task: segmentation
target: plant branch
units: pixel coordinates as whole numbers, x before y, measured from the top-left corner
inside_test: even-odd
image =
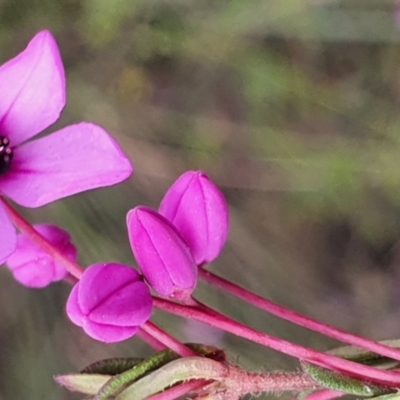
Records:
[[[211,284],[214,285],[254,306],[264,310],[271,314],[288,321],[321,334],[349,344],[354,345],[395,360],[400,360],[400,350],[385,345],[338,329],[305,316],[272,302],[241,287],[202,268],[199,268],[199,276]]]
[[[191,319],[194,319],[208,324],[267,347],[302,360],[346,374],[380,384],[392,387],[400,387],[400,374],[394,372],[381,370],[353,362],[340,358],[289,342],[253,329],[242,324],[213,310],[209,312],[199,307],[190,306],[186,306],[156,297],[153,297],[154,306],[167,312]]]
[[[45,237],[35,230],[33,226],[20,214],[12,207],[8,203],[4,198],[0,196],[0,200],[4,207],[13,224],[17,227],[20,232],[25,234],[31,241],[38,245],[41,249],[45,251],[57,262],[63,265],[70,274],[79,280],[84,270],[81,266],[67,258],[64,254],[46,239]]]

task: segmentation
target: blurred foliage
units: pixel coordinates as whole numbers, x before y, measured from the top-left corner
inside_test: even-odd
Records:
[[[92,120],[106,127],[119,141],[136,166],[133,178],[117,187],[89,192],[25,214],[33,221],[54,222],[69,230],[80,247],[82,265],[102,260],[113,260],[133,264],[124,226],[125,213],[139,203],[156,207],[169,184],[185,169],[204,169],[222,187],[230,203],[232,229],[226,250],[211,268],[230,278],[281,303],[341,327],[379,339],[400,336],[399,297],[400,175],[400,4],[394,0],[112,0],[0,0],[0,56],[3,61],[18,53],[38,29],[50,29],[56,37],[64,60],[68,82],[68,103],[61,119],[50,131],[80,120]],[[0,362],[0,399],[78,399],[55,387],[51,375],[72,371],[100,358],[123,355],[142,356],[151,351],[135,339],[119,345],[107,346],[95,343],[67,321],[62,311],[69,288],[63,283],[39,292],[19,287],[4,268],[2,273],[0,341],[3,350]],[[333,344],[238,304],[211,288],[200,284],[199,297],[244,322],[290,340],[325,349]],[[296,365],[293,361],[229,336],[219,343],[248,368],[275,368]],[[186,325],[176,318],[156,315],[155,320],[184,340]],[[219,335],[207,333],[208,344],[221,339]]]

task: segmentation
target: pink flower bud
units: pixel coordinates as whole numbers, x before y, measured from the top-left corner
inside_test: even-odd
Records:
[[[16,280],[27,287],[38,288],[42,288],[54,281],[58,281],[64,278],[67,272],[65,268],[59,263],[54,261],[50,255],[39,247],[23,234],[18,234],[16,251],[7,259],[7,266],[12,272]],[[52,244],[66,255],[71,261],[76,261],[77,255],[77,251],[71,240],[69,233],[56,226],[47,224],[38,224],[33,227]]]
[[[139,266],[146,279],[154,290],[161,295],[183,299],[191,293],[195,287],[197,280],[197,267],[189,248],[174,226],[162,216],[150,208],[141,206],[133,209],[127,214],[127,222],[129,238],[132,250]]]
[[[84,272],[80,280],[73,288],[67,301],[66,310],[69,317],[73,323],[81,327],[91,337],[97,340],[108,343],[122,341],[136,334],[138,327],[150,318],[152,310],[152,298],[148,287],[142,280],[137,271],[130,267],[114,263],[92,264]]]
[[[203,171],[188,171],[180,176],[172,185],[165,195],[160,205],[159,212],[173,223],[188,244],[198,266],[212,261],[218,256],[226,240],[228,231],[228,209],[226,201],[222,193],[207,176]]]

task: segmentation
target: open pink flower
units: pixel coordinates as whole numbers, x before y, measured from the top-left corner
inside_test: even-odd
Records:
[[[130,267],[116,263],[92,264],[84,272],[80,280],[73,288],[68,299],[66,309],[68,316],[74,324],[82,327],[86,334],[97,340],[109,343],[124,340],[136,334],[138,327],[144,323],[150,318],[152,310],[152,298],[148,287],[142,280],[137,271]]]
[[[52,282],[58,281],[64,278],[67,272],[65,268],[59,263],[54,260],[50,255],[35,244],[25,234],[19,233],[17,240],[17,246],[14,252],[7,260],[7,266],[12,272],[15,279],[25,286],[35,288],[42,288],[48,285]],[[33,227],[53,245],[64,253],[64,255],[74,262],[77,258],[77,252],[76,248],[71,242],[71,238],[68,232],[56,226],[47,224],[38,224]]]
[[[64,71],[57,44],[49,31],[40,31],[30,42],[24,51],[0,67],[0,195],[5,195],[22,206],[34,208],[73,194],[94,188],[115,184],[127,178],[132,173],[132,166],[114,140],[99,126],[85,122],[64,128],[50,135],[31,141],[32,137],[44,130],[57,120],[66,102]],[[16,233],[0,202],[0,265],[14,251],[16,244]]]

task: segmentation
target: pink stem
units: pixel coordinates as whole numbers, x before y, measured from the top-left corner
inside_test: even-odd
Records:
[[[351,344],[396,360],[400,360],[400,350],[358,336],[322,323],[285,308],[271,301],[253,293],[214,274],[199,267],[199,275],[206,281],[243,300],[278,317],[319,333],[326,336],[331,337],[340,341]]]
[[[228,366],[228,376],[224,379],[223,383],[227,388],[227,393],[229,393],[236,398],[248,394],[254,394],[263,392],[272,393],[281,393],[284,391],[299,391],[320,389],[322,387],[314,381],[309,375],[302,373],[279,372],[261,373],[250,373],[235,366]]]
[[[68,259],[62,252],[47,241],[47,239],[34,229],[34,227],[4,200],[4,198],[0,197],[4,207],[13,224],[33,242],[37,244],[40,248],[47,252],[55,261],[63,265],[70,274],[79,280],[83,272],[83,268],[76,263]]]
[[[150,335],[166,347],[169,348],[182,357],[198,356],[198,353],[189,348],[158,327],[152,322],[149,321],[144,324],[141,327],[143,331]]]
[[[48,240],[35,230],[33,226],[1,197],[0,197],[5,209],[13,224],[33,242],[37,244],[42,249],[48,253],[54,260],[62,264],[68,270],[67,280],[71,283],[76,283],[82,275],[84,270],[80,265],[70,260],[58,249],[51,244]],[[147,339],[153,338],[151,343],[158,347],[161,346],[169,347],[181,356],[193,356],[198,354],[187,347],[150,322],[148,322],[142,326],[142,330],[147,334]]]
[[[74,285],[78,282],[79,282],[79,279],[78,279],[69,273],[68,272],[66,276],[65,276],[63,280],[73,286]]]
[[[328,389],[324,389],[324,390],[317,391],[312,393],[305,397],[305,400],[330,400],[336,398],[341,397],[346,395],[346,393],[341,392]]]
[[[214,311],[211,312],[205,311],[197,307],[186,306],[164,299],[153,297],[153,303],[155,307],[186,318],[193,319],[203,322],[267,347],[302,360],[305,360],[317,365],[341,372],[345,372],[349,375],[379,383],[391,387],[400,387],[400,374],[394,372],[381,370],[353,362],[311,349],[288,342],[276,337],[266,334],[243,325],[236,321]]]
[[[194,381],[189,381],[170,388],[160,393],[154,395],[147,398],[147,400],[174,400],[181,397],[190,392],[200,389],[204,386],[209,384],[210,381],[200,380]]]
[[[137,333],[141,340],[145,342],[150,346],[157,351],[161,351],[167,348],[166,347],[166,346],[158,340],[150,335],[147,331],[140,327]]]

